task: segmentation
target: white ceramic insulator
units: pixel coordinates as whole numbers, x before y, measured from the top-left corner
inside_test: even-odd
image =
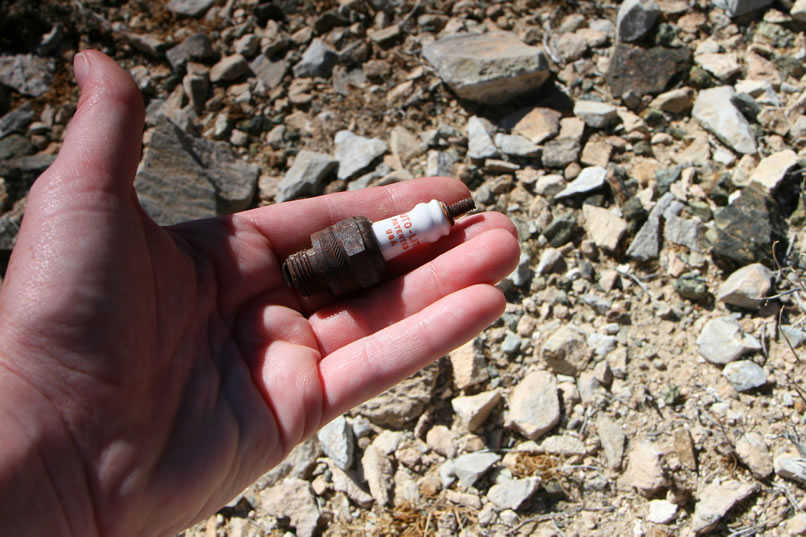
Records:
[[[381,251],[385,260],[389,260],[414,249],[423,244],[435,242],[441,237],[450,234],[451,224],[439,201],[433,200],[427,203],[421,203],[417,205],[409,212],[376,222],[372,223],[372,229],[381,247]]]

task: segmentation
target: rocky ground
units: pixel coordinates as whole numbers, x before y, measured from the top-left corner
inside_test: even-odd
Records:
[[[800,346],[806,337],[804,170],[806,166],[806,0],[628,0],[619,5],[594,1],[366,0],[216,0],[32,2],[13,0],[0,5],[0,250],[8,260],[31,182],[53,159],[77,99],[69,62],[76,51],[90,46],[108,52],[130,71],[144,93],[148,111],[145,149],[136,185],[142,204],[158,222],[168,223],[329,192],[388,183],[422,175],[454,175],[468,183],[479,206],[507,213],[520,228],[523,254],[519,268],[502,285],[510,302],[502,319],[471,343],[328,426],[212,518],[185,532],[185,536],[330,535],[537,535],[541,536],[806,535],[806,428],[806,384]]]

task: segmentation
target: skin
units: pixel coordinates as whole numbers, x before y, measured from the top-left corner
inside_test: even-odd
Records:
[[[516,230],[502,214],[488,213],[462,218],[449,236],[391,264],[388,282],[358,296],[340,300],[324,295],[304,300],[285,285],[279,266],[289,254],[308,245],[309,234],[348,216],[364,215],[375,221],[410,209],[415,203],[437,199],[452,203],[470,195],[463,183],[449,178],[426,178],[375,189],[330,195],[164,228],[159,227],[140,208],[132,185],[140,154],[144,112],[142,98],[131,77],[100,52],[86,51],[75,58],[75,73],[82,95],[57,161],[37,180],[29,194],[25,216],[0,294],[0,519],[7,535],[170,535],[211,514],[274,465],[321,426],[475,336],[502,313],[506,300],[493,284],[515,269],[519,252]]]

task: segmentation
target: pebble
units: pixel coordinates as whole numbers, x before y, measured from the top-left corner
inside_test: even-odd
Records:
[[[762,159],[750,176],[751,180],[763,185],[768,192],[774,193],[791,169],[798,165],[798,156],[792,149],[787,149],[772,154]]]
[[[717,299],[727,304],[750,310],[756,310],[760,308],[767,296],[771,288],[772,272],[765,266],[759,263],[753,263],[733,272],[722,284],[717,291]]]
[[[26,103],[0,117],[0,139],[1,139],[12,133],[24,133],[29,124],[33,121],[33,110],[30,103]]]
[[[523,344],[523,341],[520,337],[513,333],[508,333],[501,344],[500,348],[503,353],[507,356],[513,356],[517,354],[520,350]]]
[[[577,437],[566,434],[554,435],[544,439],[539,445],[538,452],[566,457],[577,456],[584,456],[587,452],[584,443]]]
[[[693,105],[695,92],[690,88],[684,87],[668,91],[657,96],[650,102],[650,107],[658,109],[675,114],[682,114],[690,110]]]
[[[203,33],[197,33],[188,37],[178,45],[171,48],[166,52],[166,56],[174,71],[179,71],[184,68],[187,63],[191,61],[205,62],[215,58],[216,54],[213,48],[209,37]]]
[[[426,435],[426,443],[431,449],[447,458],[451,458],[455,457],[457,448],[456,443],[456,438],[453,432],[447,427],[443,425],[436,425],[430,429]]]
[[[736,320],[730,317],[720,317],[707,321],[696,341],[699,352],[709,362],[719,365],[727,364],[749,353],[761,350],[761,345],[757,339],[749,334],[745,334]]]
[[[391,488],[393,483],[394,471],[390,458],[386,456],[377,448],[371,443],[365,450],[361,460],[364,478],[367,482],[370,492],[370,494],[377,503],[382,506],[390,504],[391,496]]]
[[[483,475],[494,465],[500,460],[500,456],[494,453],[481,451],[462,455],[455,459],[449,460],[442,464],[440,468],[440,476],[443,483],[443,487],[447,488],[446,482],[451,483],[454,477],[458,479],[462,488],[467,489],[473,486],[479,478]]]
[[[539,153],[540,149],[536,144],[523,136],[498,133],[495,137],[495,143],[503,154],[518,157],[530,157],[535,156]]]
[[[335,145],[334,155],[338,163],[337,177],[341,180],[350,180],[366,170],[371,164],[382,156],[388,150],[388,145],[383,140],[363,137],[355,134],[348,130],[338,131],[334,139]]]
[[[327,178],[333,175],[338,163],[336,159],[329,155],[307,150],[302,150],[296,156],[293,163],[279,185],[275,199],[278,203],[302,197],[315,196],[322,193],[324,184]]]
[[[736,442],[736,452],[739,458],[751,471],[754,476],[759,479],[764,480],[771,476],[774,470],[773,463],[767,446],[761,434],[754,432],[747,432]]]
[[[556,136],[560,129],[561,112],[549,108],[541,107],[530,108],[525,114],[518,113],[518,118],[512,128],[512,134],[523,136],[535,144],[540,144],[544,141]],[[508,119],[512,122],[512,117]],[[505,118],[505,123],[509,122]]]
[[[453,381],[457,389],[462,390],[481,383],[487,380],[489,376],[486,366],[486,359],[482,354],[475,351],[474,346],[474,342],[470,341],[450,353],[449,357],[451,362],[453,373]]]
[[[545,248],[541,256],[540,260],[536,269],[536,273],[539,275],[546,275],[555,272],[559,272],[564,270],[564,265],[562,252],[554,248]]]
[[[374,500],[373,496],[368,493],[348,474],[337,467],[331,467],[333,489],[337,492],[342,492],[353,502],[357,505],[365,508],[370,506]]]
[[[540,479],[533,477],[522,479],[515,479],[509,480],[493,485],[487,493],[487,497],[494,505],[500,509],[506,509],[517,510],[536,492],[540,484]]]
[[[329,78],[338,59],[338,52],[319,38],[315,38],[310,44],[303,54],[302,58],[293,68],[294,77],[318,77]]]
[[[555,140],[550,140],[545,143],[543,148],[542,165],[548,168],[561,168],[576,161],[579,155],[581,148],[577,139],[570,138],[559,138]]]
[[[605,128],[618,121],[619,117],[615,106],[605,103],[586,100],[577,100],[574,106],[574,115],[583,121],[588,126],[595,129],[600,129]]]
[[[664,231],[663,235],[664,239],[668,243],[686,247],[693,252],[705,252],[705,246],[704,235],[705,229],[699,218],[682,218],[668,212],[664,216]]]
[[[773,0],[712,0],[714,5],[726,10],[730,17],[736,17],[767,6],[773,2]]]
[[[560,421],[560,405],[557,390],[557,381],[555,376],[545,371],[537,371],[528,374],[512,391],[509,400],[509,410],[506,420],[506,427],[513,427],[530,440],[536,440],[550,431]]]
[[[460,420],[467,428],[471,432],[478,430],[493,410],[498,404],[501,399],[501,394],[500,390],[493,390],[473,395],[456,397],[452,399],[451,405],[455,413]]]
[[[491,134],[495,131],[495,127],[487,120],[473,115],[468,121],[467,125],[468,147],[468,156],[473,159],[485,159],[497,156],[498,151],[492,139]]]
[[[541,358],[555,373],[563,375],[576,376],[578,372],[583,370],[589,361],[589,353],[586,341],[586,334],[571,324],[564,324],[547,338],[542,347],[540,354]]]
[[[741,66],[737,54],[733,53],[704,53],[695,55],[694,59],[696,63],[722,81],[726,81],[741,71]]]
[[[313,537],[319,524],[321,515],[309,482],[294,478],[288,478],[263,493],[262,500],[262,509],[271,515],[288,518],[291,526],[296,530],[295,535],[299,537]]]
[[[539,177],[535,185],[535,193],[543,197],[551,198],[565,188],[566,182],[562,175],[552,174],[544,175]]]
[[[766,375],[763,369],[757,364],[748,360],[738,360],[730,363],[725,366],[723,370],[723,375],[734,387],[737,391],[742,392],[754,389],[763,386],[767,383]]]
[[[248,72],[249,66],[245,58],[239,53],[223,58],[210,69],[210,82],[215,83],[230,82],[239,78]]]
[[[559,199],[592,193],[600,189],[606,185],[607,169],[600,167],[589,167],[583,169],[576,178],[561,191],[555,195],[555,199]]]
[[[50,58],[42,58],[29,54],[20,54],[18,55],[0,55],[0,83],[10,87],[22,94],[34,97],[40,96],[49,90],[53,81],[52,75],[56,65],[54,60]]]
[[[790,14],[794,19],[802,22],[806,22],[806,0],[796,0],[790,11]]]
[[[659,253],[662,220],[662,216],[666,211],[675,199],[675,196],[670,192],[666,192],[656,203],[650,212],[646,221],[633,239],[626,253],[627,256],[640,261],[646,261],[657,258]]]
[[[279,86],[288,70],[288,64],[285,60],[273,61],[268,58],[264,55],[260,54],[252,60],[249,66],[251,70],[255,75],[259,81],[263,83],[268,90],[273,89]]]
[[[687,72],[690,54],[685,47],[676,49],[661,47],[645,48],[623,43],[619,43],[613,48],[607,70],[606,79],[613,95],[619,97],[623,96],[628,92],[632,92],[638,97],[657,94],[663,92],[674,77],[683,71]]]
[[[441,79],[462,99],[487,104],[501,104],[529,91],[537,90],[548,78],[550,73],[547,60],[540,48],[528,46],[510,32],[491,32],[487,33],[460,33],[442,38],[423,47],[422,55],[437,71]]]
[[[456,157],[452,154],[447,152],[432,150],[428,151],[425,173],[426,176],[453,176],[456,163]]]
[[[775,458],[774,463],[774,470],[777,475],[783,478],[797,483],[801,485],[806,485],[806,459],[796,456],[788,454],[782,454]]]
[[[646,519],[651,522],[658,524],[669,524],[673,522],[677,516],[678,506],[666,500],[653,500],[649,502],[649,511]]]
[[[353,412],[364,416],[377,425],[399,429],[410,426],[412,421],[421,416],[426,406],[431,404],[433,391],[440,369],[433,364],[418,371],[379,395],[358,406]]]
[[[700,492],[691,524],[691,529],[696,536],[711,531],[730,510],[735,505],[745,500],[757,491],[758,487],[755,483],[751,484],[742,483],[732,480],[721,483],[717,482],[709,485]]]
[[[339,416],[326,425],[317,432],[317,437],[325,454],[341,469],[347,471],[352,465],[354,456],[355,440],[352,429],[343,416]]]
[[[670,485],[661,464],[662,451],[653,443],[645,440],[639,442],[632,448],[628,457],[628,466],[624,476],[626,483],[634,488],[645,497],[652,497]]]
[[[616,35],[620,41],[628,42],[637,41],[649,32],[655,24],[660,14],[660,9],[656,3],[652,0],[625,0],[620,6],[617,13],[616,24]]]
[[[610,210],[586,204],[582,208],[585,221],[584,226],[588,235],[594,242],[597,247],[609,252],[613,252],[617,249],[619,244],[627,231],[627,222],[615,214]]]
[[[693,108],[692,115],[703,127],[736,152],[744,154],[754,154],[757,150],[756,141],[749,123],[732,102],[736,92],[729,85],[702,90],[699,94]]]
[[[215,0],[171,0],[168,4],[168,9],[179,15],[191,17],[199,17],[205,13],[215,2]]]

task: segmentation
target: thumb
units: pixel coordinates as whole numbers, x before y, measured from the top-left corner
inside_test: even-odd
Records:
[[[131,77],[115,61],[98,51],[88,50],[75,55],[74,60],[75,77],[81,90],[81,95],[76,112],[67,130],[65,140],[56,160],[37,182],[35,186],[48,192],[48,197],[57,196],[61,199],[68,199],[72,195],[85,196],[92,193],[115,194],[129,197],[140,155],[144,116],[144,105],[139,89]],[[37,192],[32,192],[34,198],[29,198],[29,208],[38,201]]]

